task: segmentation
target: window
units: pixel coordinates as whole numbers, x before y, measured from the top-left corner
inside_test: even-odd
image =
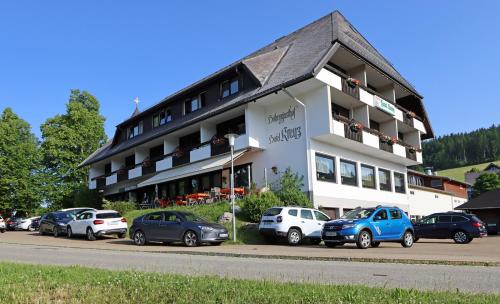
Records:
[[[394,175],[395,191],[398,193],[406,193],[405,182],[404,178],[404,174],[395,172]]]
[[[300,217],[304,219],[308,219],[313,220],[313,216],[311,210],[301,210]]]
[[[370,188],[374,189],[375,187],[375,168],[371,166],[365,165],[361,165],[362,181],[362,186],[365,188]]]
[[[266,216],[275,216],[281,214],[281,212],[283,208],[271,208],[267,210],[266,210],[263,215]]]
[[[317,221],[329,221],[330,219],[330,218],[321,212],[317,211],[314,211],[315,216]]]
[[[447,215],[445,216],[439,216],[438,219],[438,223],[451,223],[452,221],[452,216]]]
[[[404,140],[404,134],[400,132],[398,132],[398,139],[402,140],[403,142]]]
[[[349,161],[341,159],[340,162],[341,183],[345,185],[348,185],[357,186],[357,172],[356,163],[354,162]]]
[[[350,116],[349,110],[337,104],[333,103],[332,104],[332,110],[333,114],[338,116],[342,116],[345,118],[349,118]]]
[[[175,214],[168,212],[169,213],[164,213],[164,221],[171,222],[175,222],[177,220],[177,216]]]
[[[293,216],[297,216],[298,212],[297,209],[290,209],[288,212],[289,215]]]
[[[147,215],[145,219],[146,220],[154,221],[158,221],[162,220],[162,214],[160,213],[155,213],[153,214]]]
[[[467,222],[468,220],[468,219],[462,216],[453,216],[452,218],[452,222],[454,223],[458,223]]]
[[[134,168],[135,166],[135,155],[131,155],[125,158],[125,166],[127,169]]]
[[[390,209],[390,213],[391,219],[400,219],[402,218],[402,214],[401,214],[400,210],[394,209]]]
[[[442,188],[443,186],[442,180],[440,179],[432,179],[431,182],[431,187],[436,188]]]
[[[234,177],[235,187],[245,187],[249,188],[250,187],[251,173],[251,169],[250,165],[243,165],[235,168]]]
[[[429,217],[423,218],[421,222],[424,224],[435,224],[437,221],[437,217],[435,216],[431,216],[433,217]]]
[[[370,128],[375,130],[380,131],[380,127],[379,123],[372,120],[370,120]]]
[[[205,106],[206,100],[206,93],[204,92],[197,96],[190,99],[185,102],[184,107],[184,113],[187,114],[194,112],[200,109],[204,106]]]
[[[382,169],[378,169],[379,182],[380,190],[387,191],[392,191],[390,171],[388,170]]]
[[[201,177],[202,190],[205,191],[209,191],[211,189],[210,184],[210,177],[209,175],[205,175]]]
[[[111,165],[111,163],[107,163],[109,164],[105,164],[105,168],[104,171],[105,175],[107,175],[111,173],[111,168],[112,170]]]
[[[221,84],[220,94],[221,98],[224,98],[237,93],[238,91],[239,93],[239,82],[238,78],[232,78],[234,79],[223,81]]]
[[[172,116],[170,108],[166,110],[162,110],[158,113],[154,115],[153,116],[153,127],[157,127],[161,125],[163,125],[172,120]]]
[[[384,209],[379,211],[375,214],[374,219],[377,220],[386,220],[388,219],[388,215],[386,210]]]
[[[316,174],[317,180],[322,181],[336,182],[335,171],[335,158],[326,156],[320,154],[316,154]]]
[[[127,131],[127,138],[130,139],[139,135],[143,133],[143,122],[141,121],[129,127]]]

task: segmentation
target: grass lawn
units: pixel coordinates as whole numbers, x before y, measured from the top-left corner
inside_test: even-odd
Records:
[[[230,208],[230,203],[225,201],[216,203],[204,205],[184,206],[176,206],[160,209],[154,209],[136,210],[129,212],[124,215],[127,219],[129,226],[131,225],[134,219],[144,214],[156,211],[174,210],[191,212],[212,222],[217,222],[219,216],[226,212],[228,212]],[[246,222],[237,217],[237,244],[261,244],[265,243],[264,239],[259,235],[257,227],[255,224]],[[232,227],[230,222],[226,224],[224,224],[229,231],[230,239],[232,239]],[[225,244],[233,244],[232,240],[224,243]]]
[[[473,295],[460,293],[438,292],[423,292],[412,290],[373,288],[358,286],[336,286],[295,283],[278,283],[267,281],[224,279],[216,277],[196,277],[140,272],[102,270],[79,267],[45,266],[8,263],[0,263],[0,298],[3,303],[156,303],[354,303],[500,303],[500,295]]]
[[[486,162],[486,163],[468,166],[438,171],[437,174],[441,176],[445,176],[456,180],[464,182],[464,173],[468,171],[474,167],[480,170],[481,171],[492,162]],[[494,161],[495,164],[500,165],[500,160],[498,161]]]

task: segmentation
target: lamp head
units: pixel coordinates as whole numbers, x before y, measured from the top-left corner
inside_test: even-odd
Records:
[[[233,133],[229,133],[224,136],[224,137],[228,139],[229,143],[230,146],[233,147],[235,143],[235,139],[240,135]]]

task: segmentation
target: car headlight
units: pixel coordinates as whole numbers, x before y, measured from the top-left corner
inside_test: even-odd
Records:
[[[66,226],[66,224],[64,223],[58,223],[59,226]]]
[[[199,226],[200,229],[204,232],[213,232],[217,229],[211,228],[213,227],[203,226]]]
[[[355,226],[355,224],[344,224],[342,227],[342,229],[347,229],[354,228]]]

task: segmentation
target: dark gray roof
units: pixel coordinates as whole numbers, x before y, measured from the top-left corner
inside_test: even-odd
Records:
[[[333,55],[330,51],[334,50],[334,44],[338,42],[353,51],[400,83],[413,93],[419,95],[410,83],[403,78],[394,68],[339,12],[335,11],[290,34],[279,39],[236,62],[163,99],[160,103],[150,108],[156,108],[160,104],[167,103],[180,95],[196,88],[224,72],[241,65],[247,68],[260,85],[257,89],[243,92],[227,102],[212,105],[173,121],[166,125],[156,128],[145,134],[118,144],[109,146],[99,151],[82,163],[82,165],[87,165],[176,130],[180,128],[264,96],[314,76],[320,65],[325,63],[325,57]],[[119,126],[128,122],[132,117],[123,122]],[[141,113],[149,113],[147,109]]]
[[[500,189],[495,189],[484,193],[477,197],[472,199],[465,203],[455,208],[455,209],[460,210],[488,209],[500,209]]]

